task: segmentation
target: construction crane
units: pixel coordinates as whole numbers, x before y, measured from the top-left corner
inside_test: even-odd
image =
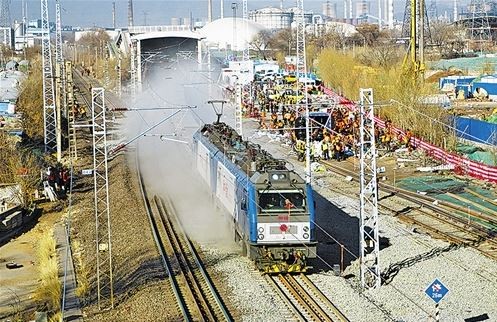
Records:
[[[408,52],[404,59],[403,66],[405,71],[410,74],[417,80],[423,77],[425,69],[424,48],[425,44],[425,40],[430,38],[428,21],[425,3],[425,0],[407,0],[404,18],[404,24],[402,34],[402,36],[408,36],[409,42]]]

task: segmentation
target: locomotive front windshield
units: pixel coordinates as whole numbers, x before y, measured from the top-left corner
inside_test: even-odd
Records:
[[[300,211],[305,211],[305,195],[299,191],[265,191],[259,193],[259,208],[261,213],[276,212]]]

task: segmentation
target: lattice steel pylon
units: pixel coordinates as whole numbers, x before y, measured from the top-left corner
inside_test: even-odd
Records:
[[[11,0],[3,0],[1,1],[0,14],[0,27],[11,27],[10,7]]]
[[[304,0],[297,0],[297,8],[295,17],[296,19],[296,37],[297,41],[296,50],[296,61],[297,83],[297,96],[299,95],[300,87],[303,85],[299,82],[301,77],[306,77],[307,72],[306,59],[305,27],[304,12]],[[306,183],[310,184],[311,182],[310,149],[309,116],[308,95],[305,89],[305,82],[304,84],[305,108],[306,130]]]
[[[247,0],[243,0],[242,3],[243,8],[242,9],[243,24],[244,30],[244,39],[248,38],[247,37],[248,31],[248,5]],[[243,49],[243,61],[247,61],[250,59],[249,54],[249,42],[245,41]]]
[[[471,40],[478,43],[487,42],[491,40],[491,31],[488,18],[488,13],[486,9],[486,4],[485,0],[472,0],[469,7],[471,11],[472,17],[471,21],[470,34]]]
[[[97,289],[98,305],[100,310],[114,307],[113,284],[112,250],[111,237],[111,230],[108,173],[108,155],[106,137],[106,110],[104,97],[105,89],[101,88],[92,88],[92,118],[93,140],[94,206],[96,229],[96,255]]]
[[[381,279],[379,261],[378,199],[376,157],[373,94],[373,89],[360,89],[360,228],[359,237],[361,286],[364,288],[379,288],[381,285]]]
[[[45,152],[53,152],[57,146],[57,131],[56,126],[57,122],[54,89],[51,48],[48,14],[48,7],[47,0],[41,0],[41,8],[42,26],[41,30],[42,52],[43,86],[44,130],[44,138]]]

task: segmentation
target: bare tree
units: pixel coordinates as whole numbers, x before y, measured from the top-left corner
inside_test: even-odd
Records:
[[[430,24],[432,42],[433,46],[437,49],[440,56],[447,58],[451,58],[460,56],[462,54],[465,47],[465,32],[464,27],[452,24],[448,24],[444,22],[440,21],[436,21]]]
[[[280,31],[272,35],[270,39],[268,44],[270,48],[271,48],[273,52],[279,52],[285,55],[290,55],[295,52],[295,39],[291,29],[287,28]]]
[[[362,35],[364,39],[365,45],[370,46],[371,46],[379,39],[381,34],[377,24],[374,24],[365,23],[358,25],[356,28],[358,32],[358,33]]]
[[[365,52],[364,52],[358,57],[361,63],[370,66],[380,67],[388,71],[391,68],[401,61],[405,54],[405,50],[397,45],[389,42],[379,42],[381,43],[376,43],[372,46],[367,48]]]
[[[265,60],[266,60],[269,52],[271,40],[272,38],[272,33],[268,30],[262,30],[257,34],[249,44],[252,49],[256,51],[256,56]]]

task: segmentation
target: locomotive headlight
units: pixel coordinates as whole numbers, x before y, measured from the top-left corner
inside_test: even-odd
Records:
[[[258,230],[259,233],[263,233],[264,232],[264,228],[263,227],[259,227]]]
[[[278,174],[272,174],[271,179],[276,181],[276,180],[280,179],[279,178]]]
[[[303,236],[304,239],[308,239],[309,238],[309,234],[308,233],[304,233]]]
[[[264,235],[263,234],[259,234],[258,236],[258,240],[263,240],[264,239]]]
[[[304,232],[309,232],[309,227],[308,226],[304,226],[303,229]]]

